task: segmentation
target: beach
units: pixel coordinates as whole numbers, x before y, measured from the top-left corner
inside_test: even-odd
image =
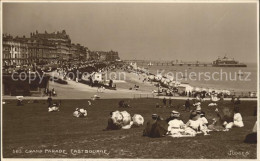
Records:
[[[170,66],[172,65],[166,66],[160,66],[155,65],[149,66],[147,60],[147,64],[142,65],[137,63],[138,67],[147,69],[150,72],[156,75],[157,74],[161,74],[163,75],[168,73],[168,72],[175,74],[179,72],[183,73],[184,76],[189,74],[193,72],[197,74],[197,77],[185,78],[179,78],[182,83],[189,83],[191,86],[203,88],[225,89],[227,90],[241,92],[256,91],[257,87],[257,64],[251,63],[248,64],[248,67],[237,67],[233,68],[229,67],[203,67],[189,66],[191,67],[185,66]],[[222,79],[216,80],[210,79],[212,80],[207,80],[205,76],[201,76],[199,79],[199,72],[203,73],[207,72],[211,73],[218,72],[227,73],[229,78],[230,75],[232,79],[231,81],[228,77],[228,79],[226,79],[226,75],[224,73]],[[243,76],[242,74],[242,78],[240,81],[239,78],[239,71],[244,72]],[[248,77],[248,81],[241,80],[244,78],[248,76],[245,73],[250,73]],[[237,80],[232,80],[237,77]]]
[[[105,71],[106,80],[113,79],[113,81],[116,86],[116,90],[113,90],[95,87],[79,82],[73,80],[67,79],[66,80],[68,84],[61,84],[53,81],[49,81],[49,89],[53,89],[57,92],[57,96],[54,97],[54,99],[89,99],[96,95],[103,99],[128,98],[164,98],[164,96],[159,96],[153,91],[158,91],[157,82],[149,81],[148,80],[149,75],[146,70],[144,73],[135,71],[127,71],[120,69],[113,70]],[[208,84],[201,81],[194,81],[190,82],[181,81],[181,83],[191,85],[194,87],[198,87],[201,89],[209,89],[209,88],[221,90],[225,89],[229,89],[227,86],[229,86],[231,91],[234,92],[245,92],[245,95],[248,95],[248,91],[253,88],[254,84],[250,83],[245,83],[243,87],[240,83],[242,82],[232,82],[220,83],[219,84],[212,81],[213,85]],[[41,94],[37,96],[26,96],[23,98],[28,99],[32,98],[37,99],[47,99],[48,96],[43,95],[45,94]],[[62,79],[62,75],[61,75],[56,71],[46,73],[49,75]],[[182,97],[177,93],[172,96],[167,96],[177,99],[187,99],[187,97]],[[183,67],[175,67],[175,72],[183,70],[187,70],[189,68]],[[3,98],[6,99],[15,99],[15,96],[10,96],[4,95]],[[152,66],[148,69],[154,69],[156,68],[162,70],[160,66]],[[200,70],[202,68],[205,70],[203,67],[193,67],[192,69]],[[166,71],[172,67],[164,66]],[[236,89],[233,89],[232,86],[240,86]],[[247,90],[244,86],[251,86]],[[226,100],[230,100],[230,98],[225,98]],[[256,100],[254,98],[250,99],[248,100]],[[140,88],[133,88],[137,86]],[[137,67],[141,69],[143,68]],[[231,86],[228,84],[232,84]]]

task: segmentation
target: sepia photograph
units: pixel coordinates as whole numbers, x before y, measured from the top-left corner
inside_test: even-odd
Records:
[[[129,1],[89,1],[23,1],[1,0],[1,7],[1,128],[1,160],[50,159],[76,160],[111,159],[250,159],[257,159],[259,148],[257,141],[259,121],[259,0],[185,1]]]

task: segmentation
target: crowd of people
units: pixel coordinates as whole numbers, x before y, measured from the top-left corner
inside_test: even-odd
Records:
[[[182,120],[181,115],[178,111],[174,110],[171,112],[169,118],[165,119],[165,120],[161,117],[156,114],[152,114],[152,120],[148,121],[146,127],[144,131],[144,136],[155,137],[160,137],[168,135],[172,137],[188,137],[195,136],[198,134],[209,135],[209,132],[214,131],[228,131],[234,127],[240,127],[240,128],[244,126],[243,120],[241,115],[239,112],[239,107],[235,107],[233,115],[231,113],[230,109],[225,108],[220,111],[217,107],[215,111],[216,112],[216,116],[210,125],[205,113],[201,109],[200,104],[196,105],[196,110],[192,110],[190,113],[189,119],[186,123]]]
[[[210,98],[213,96],[219,98],[217,99],[222,99],[227,97],[231,97],[233,94],[230,90],[224,89],[219,89],[198,87],[194,87],[188,84],[184,84],[170,76],[163,75],[159,74],[155,74],[151,73],[146,69],[138,67],[136,63],[131,63],[124,69],[129,72],[135,73],[140,76],[142,75],[143,76],[138,79],[143,78],[143,83],[148,82],[154,84],[157,88],[158,86],[158,90],[153,90],[152,92],[160,95],[169,96],[179,96],[192,97],[196,97],[198,94],[202,99],[205,98]],[[248,97],[252,97],[256,96],[256,92],[248,92]],[[247,92],[243,94],[247,95]]]
[[[189,117],[187,122],[185,123],[183,118],[181,114],[178,110],[172,110],[168,118],[164,119],[157,114],[152,114],[152,119],[146,122],[143,132],[143,136],[154,137],[161,137],[165,136],[176,137],[194,137],[197,135],[209,135],[213,131],[229,131],[235,127],[239,128],[243,128],[244,126],[243,118],[240,112],[240,107],[239,105],[241,102],[238,97],[237,100],[233,99],[231,101],[235,108],[221,107],[223,108],[216,107],[214,111],[216,115],[210,120],[205,113],[202,108],[202,103],[199,101],[191,102],[188,98],[184,104],[185,109],[184,110],[189,112]],[[120,111],[112,111],[109,116],[107,126],[104,130],[112,130],[129,129],[135,127],[140,127],[144,125],[144,117],[139,114],[135,114],[132,116],[126,111]],[[61,101],[58,103],[52,100],[50,95],[47,100],[48,106],[48,112],[60,112]],[[77,118],[83,118],[87,117],[87,108],[76,108],[72,115]],[[256,123],[251,134],[246,137],[245,141],[251,143],[256,143]],[[127,108],[132,107],[125,101],[122,100],[118,102],[119,108]],[[20,95],[17,99],[17,106],[23,105],[21,104],[23,99]],[[162,102],[166,108],[167,102],[168,101],[164,98]],[[173,100],[169,99],[168,105],[172,105]],[[89,107],[93,105],[90,100],[88,102]]]

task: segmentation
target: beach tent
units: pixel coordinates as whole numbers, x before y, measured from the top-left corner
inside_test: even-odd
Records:
[[[209,91],[205,88],[200,89],[203,91]]]
[[[165,81],[168,83],[172,82],[171,81],[168,77]]]
[[[230,91],[226,90],[222,90],[222,92],[228,95],[230,95]]]
[[[195,87],[195,91],[198,92],[202,91],[201,88],[197,87]]]
[[[150,75],[147,77],[151,80],[154,80],[155,78],[155,76],[154,75]]]
[[[215,89],[208,89],[208,90],[211,94],[214,90]]]
[[[192,92],[193,91],[193,87],[188,84],[183,84],[179,85],[179,87],[184,89],[184,91],[188,92]]]
[[[163,83],[163,81],[164,83],[166,79],[162,77],[160,81]]]
[[[181,84],[181,83],[177,81],[174,81],[176,86],[182,85]]]
[[[162,79],[162,75],[158,74],[155,76],[155,78],[158,82],[159,81]]]
[[[222,92],[222,90],[216,90],[214,91],[218,94]]]

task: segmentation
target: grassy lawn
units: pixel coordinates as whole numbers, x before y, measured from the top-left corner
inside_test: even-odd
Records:
[[[234,128],[228,132],[211,132],[209,136],[205,136],[199,135],[195,137],[187,138],[173,138],[169,137],[155,138],[143,137],[142,134],[144,127],[134,128],[127,130],[101,131],[106,127],[109,113],[114,110],[127,110],[131,115],[136,114],[140,114],[144,117],[145,121],[150,120],[153,113],[157,113],[164,118],[168,117],[170,112],[174,109],[180,111],[185,122],[188,120],[189,112],[182,111],[183,107],[177,108],[177,105],[183,105],[185,100],[173,100],[174,107],[158,108],[154,108],[157,102],[162,104],[162,100],[154,99],[126,99],[132,107],[127,109],[119,109],[118,104],[119,100],[110,100],[102,100],[94,101],[91,107],[87,106],[87,100],[63,100],[60,112],[47,113],[47,101],[40,101],[37,103],[27,103],[23,106],[16,106],[16,101],[11,101],[7,104],[3,105],[3,156],[9,158],[111,158],[205,158],[212,158],[218,159],[231,158],[251,159],[256,158],[256,144],[249,144],[243,143],[245,136],[251,132],[257,117],[253,116],[254,110],[257,105],[257,101],[242,101],[240,107],[240,111],[243,117],[245,127],[241,128]],[[76,107],[87,107],[88,112],[87,118],[75,118],[71,115]],[[206,116],[211,124],[211,120],[215,115],[215,107],[207,107],[208,102],[202,102],[202,109],[206,112]],[[46,149],[62,150],[66,150],[66,154],[51,152],[45,152]],[[233,106],[229,101],[221,103],[219,108],[226,106],[232,108]],[[81,150],[106,150],[106,152],[93,153],[93,151],[83,152]],[[35,152],[28,153],[28,150],[39,150]],[[227,154],[231,151],[237,153],[233,155]],[[74,154],[74,150],[80,150]],[[241,155],[243,151],[245,155]]]

